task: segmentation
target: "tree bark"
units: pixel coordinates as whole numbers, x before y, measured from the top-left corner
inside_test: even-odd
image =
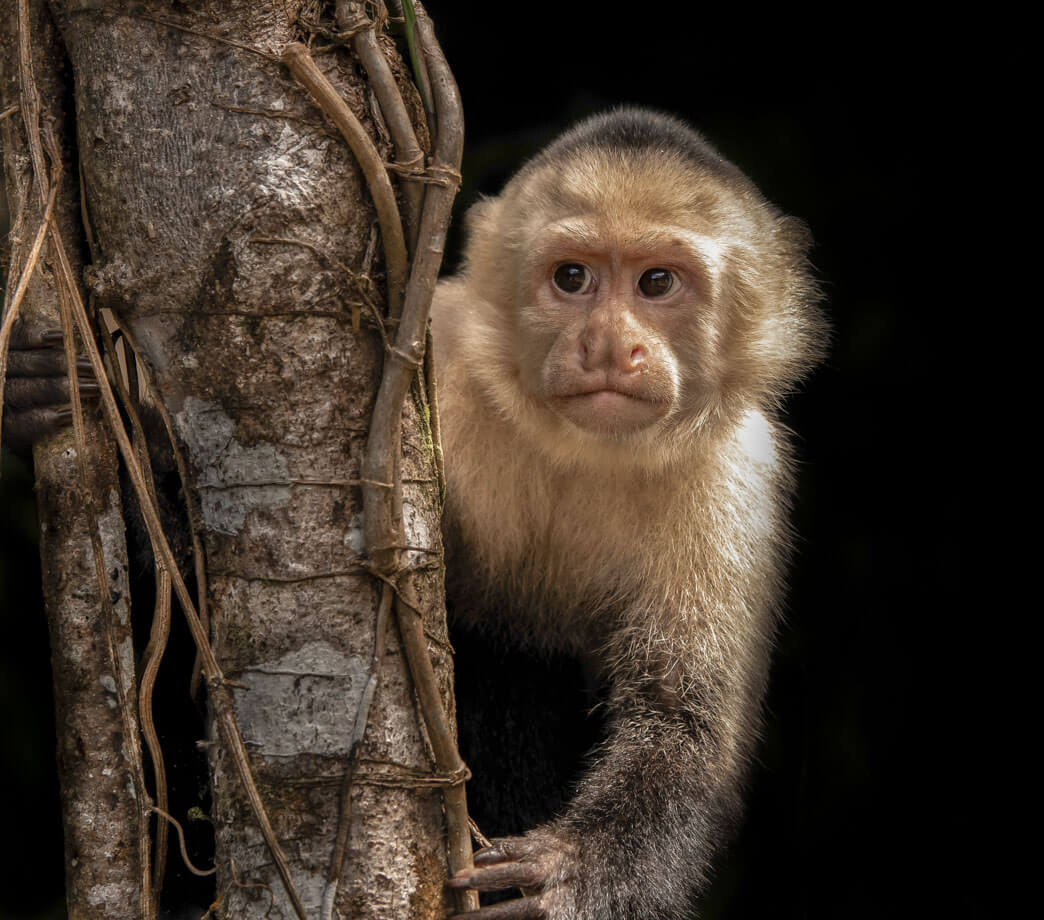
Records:
[[[278,61],[281,50],[302,36],[296,17],[312,5],[300,0],[235,0],[222,4],[153,3],[131,8],[116,0],[51,0],[74,79],[79,157],[94,248],[86,275],[96,306],[111,309],[137,347],[185,460],[188,496],[205,552],[213,649],[234,696],[235,713],[266,809],[289,860],[293,885],[309,917],[317,917],[324,899],[338,822],[338,798],[352,740],[354,716],[370,677],[380,583],[370,575],[364,554],[359,468],[383,360],[382,341],[365,305],[384,296],[372,205],[352,153]],[[442,790],[424,780],[434,771],[395,626],[391,626],[379,667],[379,684],[351,794],[351,829],[333,916],[399,920],[442,917],[448,908]],[[237,920],[296,916],[216,728],[206,740],[211,764],[219,915]],[[403,435],[404,519],[413,563],[429,567],[414,581],[445,708],[452,713],[451,666],[444,616],[436,475],[428,419],[419,398],[408,402]],[[390,160],[364,78],[345,49],[330,49],[314,57]]]
[[[86,412],[84,420],[85,443],[78,446],[71,427],[45,439],[33,449],[41,536],[43,591],[51,641],[58,739],[57,749],[64,829],[67,902],[70,920],[136,920],[150,915],[140,896],[148,872],[149,838],[139,751],[127,555],[115,447],[96,410]],[[0,24],[0,112],[18,104],[23,109],[0,123],[7,197],[12,214],[18,216],[8,264],[9,287],[16,285],[44,215],[45,185],[35,177],[20,89],[17,8],[5,3]],[[27,4],[28,18],[21,25],[31,37],[35,84],[40,94],[40,110],[29,117],[53,129],[63,161],[53,216],[74,266],[81,269],[83,246],[69,87],[62,73],[63,57],[58,37],[42,2]],[[35,326],[60,327],[58,289],[47,246],[27,290],[20,314]],[[49,163],[52,180],[58,176],[57,164]]]

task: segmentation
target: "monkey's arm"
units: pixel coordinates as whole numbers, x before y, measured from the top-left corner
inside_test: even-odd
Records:
[[[532,897],[501,903],[464,916],[480,920],[679,920],[690,915],[694,896],[706,880],[710,858],[738,816],[746,734],[731,715],[745,710],[739,689],[716,679],[680,694],[665,681],[621,679],[613,692],[610,734],[581,783],[564,817],[522,837],[496,840],[493,847],[476,855],[476,870],[456,876],[451,885],[489,890],[518,887],[536,890]]]

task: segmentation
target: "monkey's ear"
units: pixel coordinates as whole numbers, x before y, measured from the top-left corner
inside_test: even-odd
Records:
[[[796,217],[785,215],[777,218],[776,222],[777,230],[781,238],[786,240],[791,252],[798,258],[806,259],[813,243],[811,232],[806,222]]]
[[[809,257],[814,241],[808,225],[801,219],[789,215],[778,219],[779,231],[786,242],[789,259],[786,296],[787,330],[794,356],[790,364],[794,367],[788,387],[824,359],[830,344],[830,325],[821,308],[824,298],[823,291],[814,273]]]
[[[474,240],[489,237],[494,234],[499,223],[498,219],[501,208],[501,200],[497,198],[483,197],[469,208],[465,217],[465,224],[469,239]]]
[[[483,198],[469,209],[465,218],[467,233],[464,251],[463,273],[470,279],[474,293],[498,303],[511,303],[510,291],[514,281],[513,272],[504,270],[510,260],[504,242],[511,237],[511,228],[505,227],[504,214],[505,209],[503,198]],[[509,284],[508,289],[502,290],[503,284]],[[507,298],[501,301],[498,297]]]

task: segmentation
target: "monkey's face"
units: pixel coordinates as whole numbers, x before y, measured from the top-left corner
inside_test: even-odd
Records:
[[[627,154],[584,149],[520,172],[499,197],[478,203],[469,214],[466,317],[460,316],[439,335],[467,338],[457,353],[470,355],[467,374],[477,382],[499,414],[558,457],[649,463],[672,456],[670,445],[684,452],[708,424],[740,419],[752,405],[770,404],[814,358],[818,324],[808,305],[815,295],[804,266],[805,233],[769,206],[745,179],[654,150]]]
[[[706,240],[682,227],[621,220],[619,213],[613,221],[593,216],[564,218],[543,228],[534,236],[525,264],[519,315],[524,385],[553,412],[584,431],[620,436],[661,425],[685,410],[709,383],[704,372],[713,367],[712,277],[714,269]]]

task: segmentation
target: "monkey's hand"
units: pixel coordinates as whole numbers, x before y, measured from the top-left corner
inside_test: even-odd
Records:
[[[579,848],[565,831],[553,826],[539,828],[521,837],[500,838],[493,840],[490,846],[475,853],[475,869],[459,871],[448,883],[454,889],[470,888],[480,891],[493,891],[517,888],[525,889],[526,896],[455,915],[455,920],[578,920],[589,917],[578,908],[574,881],[578,876],[577,857]]]
[[[47,328],[34,328],[23,322],[18,322],[12,332],[4,397],[2,435],[4,445],[21,454],[27,454],[35,441],[73,422],[61,329]],[[81,357],[75,362],[81,396],[86,400],[96,399],[99,391],[86,358]]]
[[[476,855],[476,869],[453,876],[450,886],[488,891],[519,886],[535,889],[534,896],[493,905],[461,916],[474,920],[670,920],[692,916],[696,894],[706,884],[711,857],[739,815],[739,765],[729,759],[718,739],[726,737],[730,726],[715,718],[680,706],[656,706],[639,693],[631,692],[610,727],[609,735],[577,787],[573,800],[560,818],[519,838],[500,840]],[[734,751],[741,744],[729,741]]]

